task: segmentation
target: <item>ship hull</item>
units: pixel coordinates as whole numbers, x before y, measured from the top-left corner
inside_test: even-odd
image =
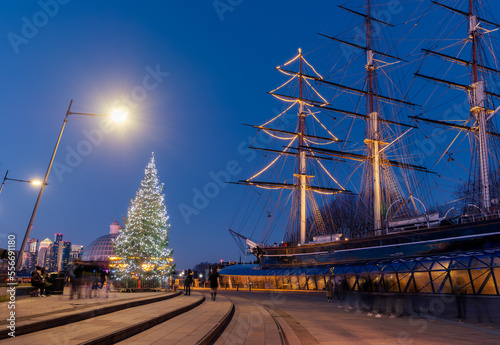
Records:
[[[444,226],[432,229],[409,231],[346,241],[339,241],[317,244],[296,245],[259,248],[258,256],[262,267],[284,266],[307,266],[328,265],[351,262],[403,257],[408,257],[475,250],[500,248],[500,219],[495,219],[481,222]]]

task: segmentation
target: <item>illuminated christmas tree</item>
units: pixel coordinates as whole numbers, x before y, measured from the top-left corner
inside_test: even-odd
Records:
[[[114,251],[120,262],[117,266],[118,277],[129,278],[143,277],[148,279],[157,278],[161,275],[170,273],[173,268],[171,264],[172,249],[168,249],[168,234],[170,227],[163,195],[164,186],[159,181],[153,153],[150,161],[145,170],[145,174],[140,187],[130,204],[124,226],[115,241]]]

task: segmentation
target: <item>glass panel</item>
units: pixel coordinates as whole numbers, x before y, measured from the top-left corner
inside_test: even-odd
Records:
[[[413,271],[415,266],[418,264],[414,262],[407,262],[405,263],[401,266],[400,271],[404,270],[405,271]],[[405,267],[406,265],[406,269]]]
[[[498,290],[500,290],[500,268],[494,268],[493,271],[492,281],[496,281],[496,285]]]
[[[263,276],[262,275],[263,285],[265,289],[269,289],[271,288],[270,286],[270,282],[269,278],[271,277]]]
[[[282,288],[285,289],[291,289],[290,282],[290,276],[286,275],[287,276],[282,276],[283,280],[282,278]]]
[[[497,294],[495,289],[493,280],[491,276],[491,269],[471,269],[471,274],[474,286],[476,293],[485,294]],[[486,283],[482,291],[480,291],[482,286],[485,282],[486,279]]]
[[[392,269],[392,271],[397,272],[399,271],[402,265],[401,263],[393,263],[392,265],[391,263]],[[403,270],[407,269],[405,268],[407,267],[403,266]],[[389,269],[388,267],[387,269]]]
[[[432,282],[433,286],[434,284],[434,289],[435,293],[441,293],[442,291],[440,290],[442,285],[443,281],[447,275],[447,272],[445,271],[433,271],[431,272]]]
[[[291,276],[283,276],[283,289],[289,289],[293,288],[291,286]]]
[[[354,275],[349,275],[351,276],[347,276],[347,283],[349,287],[349,290],[356,291],[358,291],[358,285],[356,283],[357,277]]]
[[[323,275],[317,275],[319,276],[315,276],[317,288],[319,290],[323,290],[325,286],[325,279]]]
[[[366,272],[366,270],[364,266],[354,266],[353,269],[354,267],[354,272],[357,273],[362,273]]]
[[[316,289],[316,285],[315,283],[316,281],[315,276],[308,276],[307,284],[309,285],[306,287],[310,290],[314,290]]]
[[[450,268],[460,269],[463,268],[467,268],[469,267],[470,257],[465,257],[467,258],[455,258],[452,263]]]
[[[409,281],[412,276],[412,274],[410,273],[398,273],[397,275],[398,277],[401,290],[401,292],[414,292],[414,286],[413,281]]]
[[[492,266],[500,266],[500,257],[498,256],[494,256],[492,262],[493,260]]]
[[[306,276],[300,275],[302,276],[298,276],[298,283],[299,287],[298,288],[302,290],[303,290],[307,289],[306,282]]]
[[[249,284],[250,284],[252,288],[257,288],[256,280],[255,278],[257,277],[253,276],[249,276]]]
[[[392,273],[393,274],[386,274],[383,276],[385,288],[385,291],[392,292],[400,292],[399,289],[399,287],[397,283],[397,278],[396,274]]]
[[[265,281],[263,276],[255,276],[256,286],[254,287],[262,289],[265,288],[265,284],[264,286]]]
[[[370,284],[369,277],[366,275],[361,275],[359,276],[358,277],[358,291],[367,292],[365,291],[370,291]]]
[[[470,283],[470,279],[468,270],[451,270],[450,275],[452,292],[456,294],[473,294],[472,287]]]
[[[489,276],[481,292],[481,294],[490,295],[495,295],[497,294],[492,274],[489,274]]]
[[[275,281],[276,287],[278,289],[283,289],[283,280],[282,276],[276,276],[275,279],[276,283]]]
[[[341,274],[342,272],[342,271],[341,267],[335,267],[332,269],[333,268],[328,269],[328,271],[324,273],[326,274],[331,273],[333,270],[333,274]]]
[[[346,274],[353,273],[354,271],[353,267],[349,266],[345,267],[343,267],[343,272]]]
[[[276,287],[274,288],[279,289],[280,287],[278,286],[279,276],[271,276],[272,284]]]
[[[252,288],[255,288],[256,287],[255,284],[256,286],[255,281],[255,277],[253,276],[248,276],[248,284],[251,284]]]
[[[369,275],[370,281],[370,287],[369,291],[376,292],[383,291],[382,279],[382,275],[380,274],[371,274]]]
[[[475,258],[472,258],[469,267],[474,268],[490,267],[489,266],[485,261],[490,261],[489,258],[483,258],[479,259]]]
[[[299,288],[299,286],[298,277],[296,276],[292,276],[290,277],[291,279],[291,289],[296,290],[300,289]]]
[[[427,267],[421,263],[418,263],[416,267],[415,266],[414,271],[427,271]]]
[[[390,271],[390,265],[386,264],[379,264],[378,267],[379,271],[383,272],[389,269]]]
[[[432,271],[447,269],[449,267],[450,261],[451,260],[438,260],[440,261],[436,261],[432,268],[434,270]]]
[[[277,289],[276,278],[276,276],[269,276],[268,279],[269,284],[270,288]]]
[[[428,270],[430,269],[433,263],[433,261],[424,261],[426,262],[421,262],[422,265]]]
[[[380,270],[378,269],[377,265],[367,265],[366,267],[365,265],[365,269],[367,272],[371,272],[375,271],[376,272]]]
[[[414,275],[415,282],[416,288],[419,293],[432,293],[432,287],[429,274],[426,272],[415,272]]]

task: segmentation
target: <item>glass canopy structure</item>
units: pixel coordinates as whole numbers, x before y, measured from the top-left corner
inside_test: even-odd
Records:
[[[94,240],[85,250],[82,257],[82,261],[99,262],[107,262],[109,257],[114,256],[113,241],[117,238],[118,234],[111,233],[100,237]]]
[[[373,261],[330,266],[261,268],[257,265],[235,265],[224,268],[219,273],[227,287],[248,287],[266,289],[318,290],[323,289],[329,277],[333,276],[337,281],[345,278],[350,291],[365,291],[395,293],[418,293],[435,294],[460,292],[465,294],[480,295],[499,295],[500,283],[500,249],[494,249],[464,253],[458,253],[419,257],[392,259],[374,262]]]

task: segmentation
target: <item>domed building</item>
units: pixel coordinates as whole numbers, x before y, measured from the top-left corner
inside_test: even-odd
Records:
[[[82,258],[82,261],[91,262],[95,262],[108,263],[108,258],[114,255],[113,244],[113,240],[115,240],[118,235],[120,226],[116,218],[110,226],[110,233],[106,235],[100,237],[94,240],[89,246],[85,248]]]

